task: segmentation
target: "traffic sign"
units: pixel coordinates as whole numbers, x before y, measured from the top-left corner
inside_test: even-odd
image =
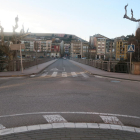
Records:
[[[126,51],[131,52],[135,52],[135,45],[128,45],[128,50]]]

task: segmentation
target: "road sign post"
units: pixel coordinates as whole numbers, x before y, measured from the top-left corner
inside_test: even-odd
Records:
[[[129,45],[128,46],[128,50],[126,51],[130,53],[130,74],[132,69],[131,67],[132,65],[131,66],[132,60],[132,53],[135,52],[135,45],[131,45],[133,44]]]

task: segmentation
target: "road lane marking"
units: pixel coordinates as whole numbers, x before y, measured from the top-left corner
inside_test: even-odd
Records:
[[[30,75],[31,78],[37,76],[35,75]]]
[[[71,72],[72,77],[77,77],[77,74],[75,72]]]
[[[62,72],[62,77],[67,77],[67,72]]]
[[[52,72],[54,73],[50,76],[55,77],[57,76],[57,72]]]
[[[104,123],[111,124],[119,125],[123,125],[121,121],[115,116],[100,116],[101,118],[104,122]]]
[[[46,73],[44,73],[40,76],[43,77],[47,76],[48,72]]]
[[[67,122],[61,115],[43,115],[44,119],[45,118],[48,123],[54,123]]]
[[[99,76],[94,76],[97,78],[103,78],[105,77]]]
[[[80,72],[80,73],[83,77],[88,78],[89,76],[84,73],[85,72]]]
[[[54,68],[49,71],[58,71],[58,69],[56,68]]]

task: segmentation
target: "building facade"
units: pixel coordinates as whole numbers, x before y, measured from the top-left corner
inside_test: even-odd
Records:
[[[124,40],[118,40],[120,41],[116,41],[116,60],[126,60],[127,58],[127,52],[128,42]]]
[[[105,55],[105,59],[108,60],[115,60],[115,54],[116,56],[115,52],[116,48],[115,50],[115,44],[114,39],[106,39],[106,44]]]
[[[72,41],[71,46],[71,57],[80,58],[82,58],[82,42],[80,41]]]

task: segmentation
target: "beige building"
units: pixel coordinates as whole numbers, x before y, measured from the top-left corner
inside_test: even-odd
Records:
[[[82,42],[80,41],[72,41],[71,44],[71,57],[80,58],[82,58],[82,53],[83,55],[82,51],[83,53],[82,48]]]
[[[84,57],[88,58],[89,52],[89,44],[87,43],[82,43],[82,57]]]
[[[124,40],[120,40],[116,42],[116,60],[126,60],[127,58],[127,52],[128,42]]]
[[[96,58],[99,59],[105,59],[105,54],[106,42],[106,38],[97,38],[97,53]]]

